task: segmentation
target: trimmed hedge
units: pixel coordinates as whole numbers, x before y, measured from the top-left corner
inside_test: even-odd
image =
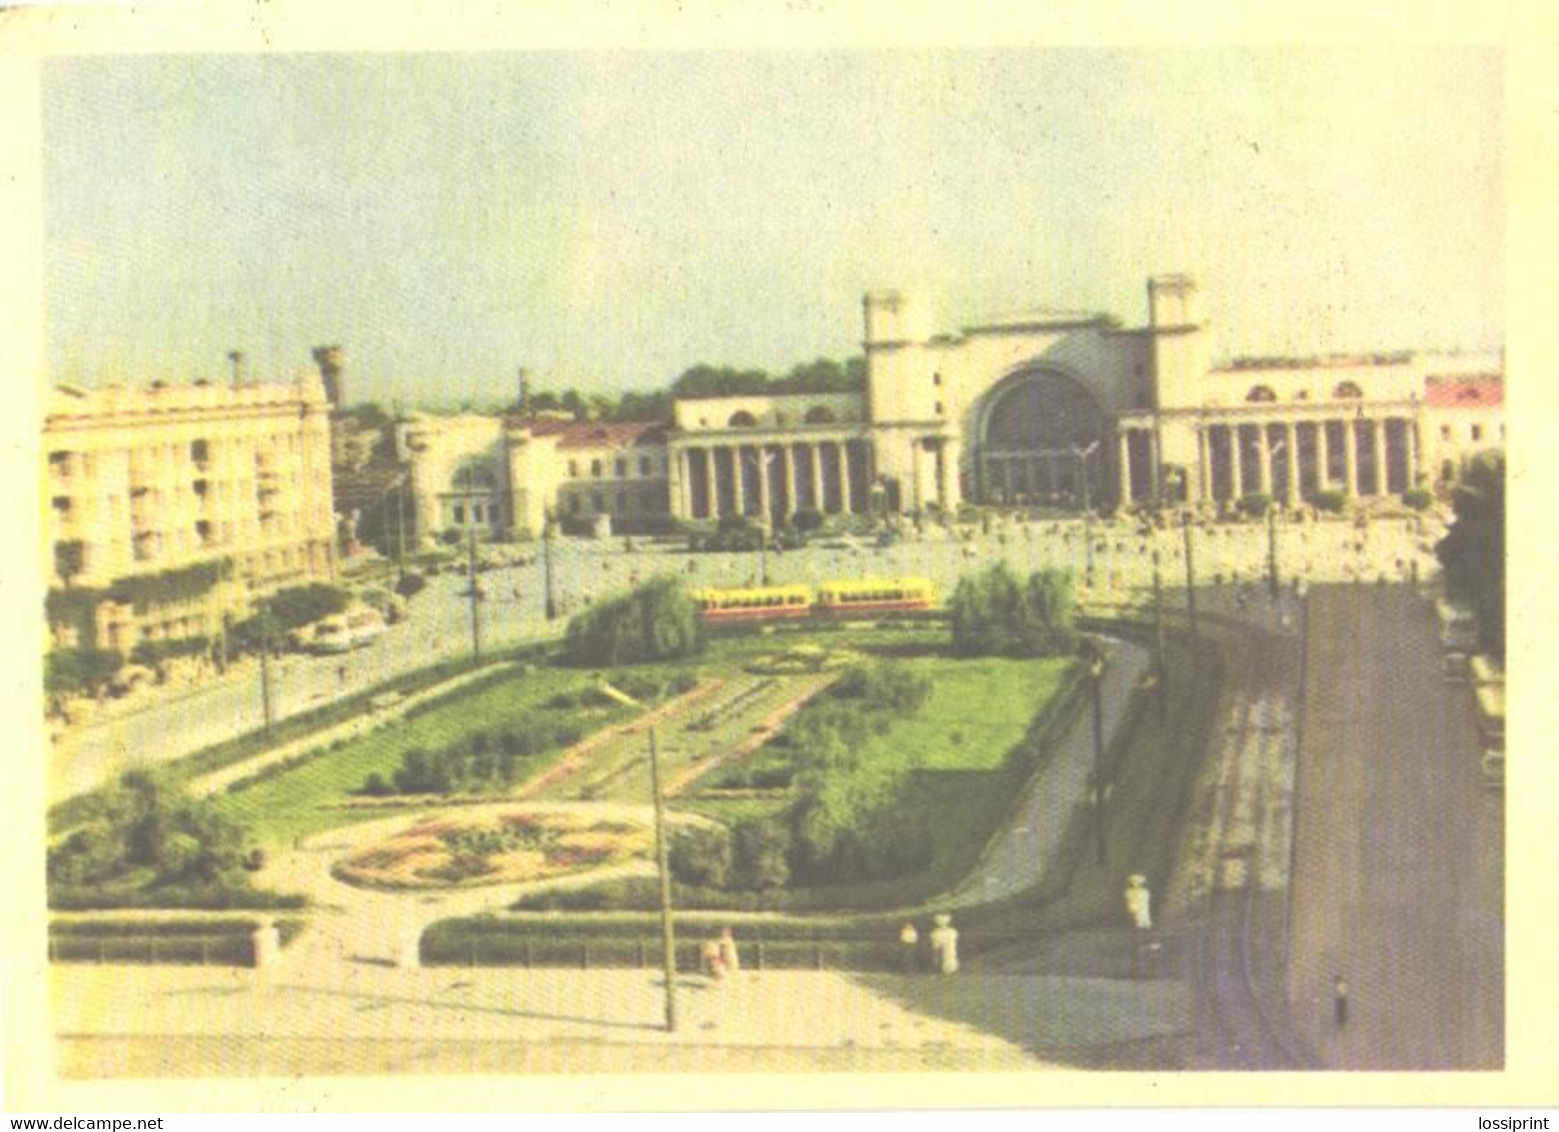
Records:
[[[48,951],[51,962],[121,963],[236,966],[251,967],[255,965],[253,934],[260,923],[240,917],[194,921],[126,920],[51,921],[48,931]],[[306,927],[304,920],[287,917],[276,922],[282,947],[289,945]]]
[[[544,968],[659,967],[663,955],[659,921],[654,915],[607,915],[585,916],[552,915],[517,917],[482,916],[436,922],[423,935],[420,947],[421,962],[428,966],[511,966]],[[806,919],[745,919],[741,917],[683,916],[677,922],[676,959],[678,970],[698,971],[702,945],[723,927],[732,927],[745,968],[754,969],[820,969],[858,971],[900,970],[903,956],[897,935],[906,918],[902,914]],[[1003,932],[960,935],[960,954],[972,955],[1013,942],[1019,935]],[[929,916],[913,916],[920,934],[920,959],[923,967],[929,961]]]

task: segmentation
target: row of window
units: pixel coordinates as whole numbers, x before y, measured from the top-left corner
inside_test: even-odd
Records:
[[[1484,440],[1484,427],[1480,424],[1474,423],[1469,425],[1468,432],[1469,439],[1475,443]],[[1454,440],[1454,427],[1449,424],[1441,424],[1440,429],[1440,440],[1449,442]],[[1505,426],[1502,422],[1498,427],[1498,437],[1503,441],[1506,435]]]
[[[654,476],[655,464],[650,456],[641,456],[638,461],[638,475],[642,478]],[[630,461],[625,458],[618,458],[613,462],[614,478],[619,479],[629,478]],[[590,460],[590,478],[599,479],[603,477],[605,465],[601,459]],[[580,461],[570,458],[567,465],[568,478],[580,478]]]

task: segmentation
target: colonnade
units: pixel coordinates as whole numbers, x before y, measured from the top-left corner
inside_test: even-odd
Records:
[[[694,519],[714,519],[728,515],[766,516],[776,523],[800,510],[813,509],[825,514],[862,513],[868,510],[871,458],[869,441],[843,437],[795,442],[697,445],[672,449],[670,464],[670,491],[675,514]]]
[[[1202,500],[1237,500],[1251,493],[1269,494],[1290,506],[1321,491],[1340,490],[1348,499],[1400,493],[1413,487],[1419,478],[1421,448],[1417,420],[1411,416],[1361,415],[1349,417],[1275,421],[1206,423],[1198,430],[1199,489]]]

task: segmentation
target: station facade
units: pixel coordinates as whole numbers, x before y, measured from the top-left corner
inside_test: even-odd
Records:
[[[863,302],[866,387],[860,392],[677,399],[671,424],[597,424],[514,418],[419,418],[403,428],[404,457],[412,463],[425,531],[472,523],[535,534],[549,514],[564,518],[607,516],[622,530],[645,529],[668,519],[711,521],[734,513],[779,524],[805,509],[829,515],[952,512],[964,503],[1098,509],[1159,504],[1218,508],[1259,493],[1289,507],[1332,491],[1350,500],[1369,500],[1449,483],[1474,452],[1503,445],[1503,360],[1500,354],[1401,352],[1359,356],[1242,359],[1214,365],[1212,333],[1195,280],[1174,274],[1147,281],[1147,325],[1126,329],[1111,315],[1047,310],[939,332],[923,302],[899,292],[868,293]]]

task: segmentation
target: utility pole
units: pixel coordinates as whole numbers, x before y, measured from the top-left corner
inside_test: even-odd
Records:
[[[1087,461],[1088,457],[1098,448],[1098,440],[1083,449],[1072,447],[1073,453],[1077,456],[1081,483],[1081,496],[1084,513],[1085,547],[1085,585],[1091,589],[1094,585],[1095,571],[1092,518]]]
[[[260,614],[260,649],[262,708],[263,728],[268,734],[274,722],[274,710],[269,667],[269,655],[271,644],[270,613],[262,607]]]
[[[657,737],[655,728],[652,724],[648,730],[651,779],[653,799],[657,864],[659,876],[659,896],[663,951],[663,971],[665,982],[665,1022],[667,1032],[675,1032],[677,1028],[676,995],[676,962],[668,840],[665,830],[664,802],[660,781]]]
[[[1095,643],[1089,669],[1092,697],[1093,766],[1092,778],[1095,795],[1096,823],[1096,860],[1101,867],[1107,864],[1106,824],[1106,787],[1103,775],[1103,741],[1102,686],[1105,667],[1103,650]]]
[[[1269,589],[1272,600],[1276,602],[1278,598],[1280,584],[1278,570],[1276,538],[1276,504],[1273,502],[1268,505],[1267,513],[1268,525]]]
[[[397,553],[398,582],[405,583],[405,554],[406,550],[405,527],[405,486],[407,471],[404,465],[400,471],[396,483]]]
[[[1269,574],[1269,590],[1272,601],[1276,604],[1279,594],[1279,583],[1276,544],[1276,515],[1277,509],[1276,498],[1268,500],[1267,511]],[[1270,455],[1271,460],[1285,452],[1285,442],[1280,440],[1273,445]],[[1285,487],[1291,488],[1292,484]]]
[[[553,520],[552,514],[548,510],[544,515],[544,523],[542,543],[545,593],[545,617],[549,622],[557,619],[558,611],[554,593],[551,551]]]
[[[667,1032],[675,1032],[677,1027],[676,996],[676,959],[668,840],[665,831],[664,799],[660,781],[657,734],[652,723],[648,728],[649,756],[655,835],[657,868],[659,877],[659,896],[663,949],[663,969],[665,984],[665,1023]],[[644,704],[602,680],[597,686],[609,697],[631,707],[643,709]]]
[[[1193,642],[1199,641],[1199,635],[1195,595],[1194,561],[1190,512],[1188,510],[1182,514],[1186,576],[1186,592],[1188,616]]]
[[[479,662],[481,658],[481,644],[479,602],[480,598],[477,580],[477,568],[475,527],[472,523],[468,528],[468,569],[471,635],[473,659]]]
[[[1155,681],[1157,686],[1160,720],[1162,724],[1167,718],[1167,668],[1165,656],[1165,638],[1163,614],[1163,597],[1159,550],[1155,548],[1152,553],[1155,631]]]

